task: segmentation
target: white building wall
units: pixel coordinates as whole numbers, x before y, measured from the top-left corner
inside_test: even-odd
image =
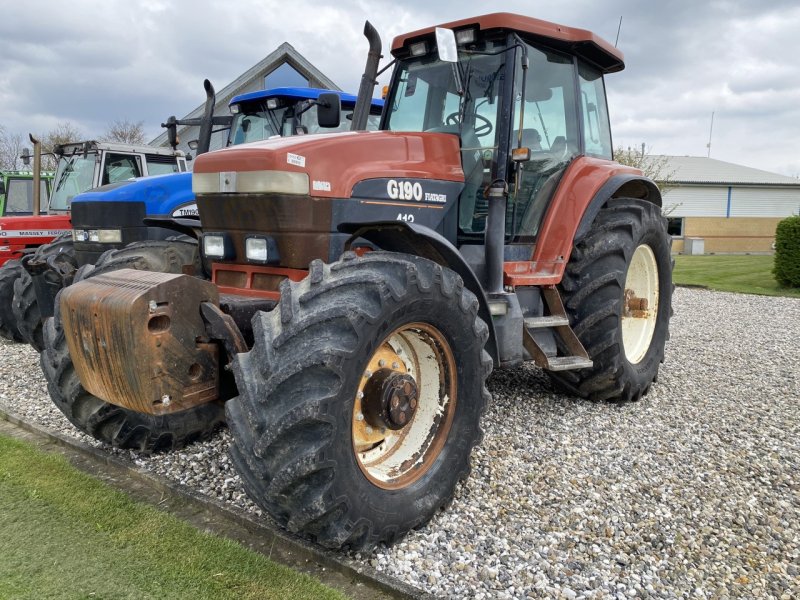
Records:
[[[800,190],[773,188],[738,188],[733,186],[731,197],[731,217],[785,217],[800,213]]]
[[[663,199],[663,207],[670,217],[725,217],[727,213],[728,191],[727,187],[707,186],[688,186],[684,185],[667,191]]]

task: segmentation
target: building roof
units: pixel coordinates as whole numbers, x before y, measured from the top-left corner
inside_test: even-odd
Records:
[[[800,188],[800,179],[706,157],[684,156],[653,155],[651,160],[658,161],[666,159],[662,172],[671,175],[671,181],[678,184],[754,185],[779,186],[795,186]]]
[[[263,87],[263,76],[284,63],[288,63],[306,76],[318,82],[320,86],[333,91],[342,91],[337,85],[304,57],[288,42],[282,42],[275,50],[216,93],[215,102],[215,115],[222,109],[226,109],[230,100],[255,79],[260,79]],[[205,101],[182,119],[202,117],[204,111]],[[165,131],[151,141],[151,145],[158,146],[168,144],[167,132]],[[188,127],[178,127],[179,134],[185,131]]]

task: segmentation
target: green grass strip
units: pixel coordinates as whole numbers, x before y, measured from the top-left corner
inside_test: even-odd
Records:
[[[680,255],[675,257],[674,282],[679,285],[696,285],[716,290],[752,294],[776,296],[800,297],[800,289],[780,287],[772,275],[773,255],[714,255],[686,256]]]
[[[133,501],[128,496],[73,468],[62,456],[45,453],[26,443],[0,435],[0,598],[31,599],[102,598],[106,599],[189,598],[193,600],[234,598],[285,599],[331,599],[344,597],[312,578],[280,565],[231,541],[200,531],[172,516],[147,505]]]

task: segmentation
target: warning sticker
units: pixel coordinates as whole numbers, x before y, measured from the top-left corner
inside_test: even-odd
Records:
[[[305,160],[306,160],[304,156],[291,153],[287,153],[287,163],[293,165],[301,167],[305,167]]]

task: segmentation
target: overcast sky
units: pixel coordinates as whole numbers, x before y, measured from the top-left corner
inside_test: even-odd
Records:
[[[793,176],[800,176],[800,3],[796,0],[737,0],[705,2],[701,0],[568,0],[508,1],[498,4],[468,0],[421,1],[339,0],[335,2],[252,0],[27,0],[20,2],[4,1],[0,17],[0,124],[13,133],[45,132],[64,120],[72,123],[86,136],[98,136],[115,118],[144,122],[149,138],[160,133],[159,125],[169,114],[184,115],[203,101],[202,80],[208,76],[219,90],[286,40],[344,90],[357,90],[368,46],[360,31],[368,18],[382,35],[385,51],[396,34],[430,25],[485,13],[495,8],[592,30],[614,44],[621,15],[619,46],[626,55],[626,70],[606,78],[615,145],[638,146],[644,141],[653,153],[706,156],[712,112],[714,112],[711,157]]]

